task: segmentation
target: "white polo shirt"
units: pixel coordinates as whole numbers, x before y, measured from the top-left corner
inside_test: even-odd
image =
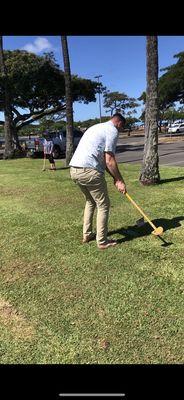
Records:
[[[111,120],[107,122],[98,124],[92,126],[86,130],[81,139],[79,143],[71,160],[69,165],[73,167],[79,167],[96,169],[100,172],[104,172],[106,165],[105,166],[104,152],[111,152],[115,154],[116,147],[118,136],[118,131]]]

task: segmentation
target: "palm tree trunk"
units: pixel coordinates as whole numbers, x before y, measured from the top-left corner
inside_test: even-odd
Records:
[[[68,166],[71,159],[73,155],[74,149],[73,128],[73,104],[72,97],[71,78],[70,63],[69,56],[67,40],[67,36],[61,36],[62,50],[63,54],[64,68],[65,86],[66,102],[66,118],[67,122],[66,137],[66,166]]]
[[[147,85],[146,98],[145,121],[145,139],[143,161],[142,169],[140,177],[140,182],[145,185],[159,183],[160,179],[159,170],[158,143],[158,41],[157,36],[147,36],[147,47],[146,51],[147,67]]]
[[[12,134],[12,123],[13,119],[10,101],[9,98],[8,88],[7,83],[7,75],[6,68],[4,60],[3,45],[3,38],[4,37],[0,36],[0,59],[1,75],[3,79],[4,100],[4,115],[5,121],[4,125],[5,141],[5,149],[3,158],[6,159],[12,158],[14,155],[13,143]]]

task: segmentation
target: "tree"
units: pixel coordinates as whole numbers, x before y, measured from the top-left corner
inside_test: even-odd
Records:
[[[159,183],[160,179],[159,170],[158,145],[158,41],[157,36],[147,36],[146,54],[147,70],[147,83],[146,98],[145,121],[145,139],[143,161],[142,170],[140,176],[140,182],[145,185]]]
[[[159,133],[161,133],[161,130],[162,122],[165,117],[165,113],[167,108],[163,108],[161,104],[160,105],[159,96],[158,99],[158,123]],[[139,101],[143,101],[144,106],[146,103],[146,92],[144,91],[138,99]],[[145,108],[144,110],[143,108],[142,113],[140,117],[141,121],[145,123]]]
[[[131,131],[133,127],[134,127],[137,122],[140,122],[140,119],[133,117],[130,115],[126,115],[126,123],[124,128],[126,129],[130,129],[128,130]]]
[[[167,119],[166,116],[168,111],[175,108],[175,103],[178,102],[181,104],[184,104],[184,51],[175,55],[174,54],[174,58],[178,58],[177,63],[165,68],[163,68],[159,71],[167,71],[158,79],[158,103],[159,113],[158,117],[159,123],[159,127],[160,131],[161,125],[163,119]],[[145,105],[146,99],[146,94],[144,91],[141,96],[137,100],[142,100]],[[175,110],[172,117],[171,115],[171,120],[175,119]]]
[[[9,94],[9,90],[7,80],[7,73],[4,59],[3,44],[3,38],[4,37],[0,36],[0,65],[1,69],[2,87],[2,94],[4,98],[4,116],[5,120],[4,125],[5,143],[5,147],[4,156],[3,154],[4,159],[12,158],[14,155],[13,143],[12,136],[12,128],[11,130],[12,124],[12,119],[13,119],[10,101]]]
[[[162,68],[161,71],[166,71],[166,73],[162,75],[159,79],[158,94],[159,92],[159,101],[163,108],[167,108],[174,105],[173,104],[173,103],[178,101],[182,104],[184,104],[184,52],[182,52],[175,55],[173,57],[178,59],[177,63],[165,68]]]
[[[65,116],[65,111],[63,114],[62,112],[56,114],[44,117],[43,118],[39,120],[39,130],[43,132],[44,131],[49,130],[60,130],[64,127],[66,127],[66,124],[64,120],[63,119]]]
[[[74,123],[76,127],[85,128],[87,129],[92,126],[101,122],[102,122],[106,122],[109,121],[109,117],[105,116],[107,117],[102,116],[101,119],[101,121],[100,120],[99,118],[90,119],[82,121],[79,121]]]
[[[162,125],[162,121],[165,119],[168,119],[168,117],[167,116],[169,110],[169,116],[171,113],[171,109],[174,109],[174,107],[172,107],[163,103],[162,104],[162,99],[161,95],[159,98],[159,80],[158,83],[158,123],[159,133],[163,132],[162,131],[161,129]],[[144,91],[138,99],[139,101],[143,101],[144,106],[146,103],[146,92]],[[145,109],[143,109],[140,118],[144,123],[145,121]],[[174,117],[174,111],[172,116],[169,119],[173,119]]]
[[[18,132],[24,127],[37,121],[46,116],[53,115],[62,112],[66,113],[65,90],[64,72],[59,67],[56,62],[52,53],[47,53],[42,56],[36,55],[23,50],[17,50],[13,51],[4,51],[4,56],[7,73],[7,82],[9,90],[9,99],[13,116],[12,119],[12,134],[16,139],[18,136]],[[84,79],[73,74],[71,80],[72,87],[73,101],[78,101],[87,103],[97,100],[95,96],[98,90],[98,83],[88,79]],[[0,77],[0,111],[5,111],[5,105],[3,84],[4,80],[1,72]],[[4,125],[4,121],[0,121],[0,124]]]
[[[126,109],[132,109],[138,106],[138,103],[134,100],[136,99],[128,97],[125,93],[114,92],[106,91],[103,96],[104,98],[104,107],[108,109],[107,112],[111,111],[111,116],[112,116],[114,112],[120,112],[124,113]]]
[[[66,36],[61,36],[62,49],[63,53],[64,69],[65,87],[66,99],[66,122],[67,120],[66,129],[66,166],[68,166],[73,154],[74,148],[73,127],[73,104],[72,95],[71,76],[70,63],[69,56],[67,38]]]

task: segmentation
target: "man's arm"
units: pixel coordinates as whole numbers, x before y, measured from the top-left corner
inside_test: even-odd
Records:
[[[124,194],[126,193],[126,186],[122,176],[119,170],[114,154],[110,152],[105,152],[105,157],[106,169],[114,179],[114,183],[117,189]]]

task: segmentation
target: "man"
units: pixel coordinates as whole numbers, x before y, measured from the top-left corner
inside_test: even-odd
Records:
[[[78,145],[78,146],[70,162],[70,174],[73,181],[78,184],[86,199],[86,203],[84,212],[83,235],[83,243],[86,243],[95,238],[95,236],[92,230],[93,216],[96,206],[97,208],[97,231],[96,235],[97,245],[99,249],[106,249],[117,244],[117,241],[107,239],[108,229],[108,220],[110,204],[105,177],[105,168],[114,179],[114,183],[118,191],[124,194],[126,193],[126,187],[118,167],[115,157],[115,152],[118,134],[124,127],[126,120],[120,113],[116,113],[111,117],[110,121],[92,126],[86,130]]]

